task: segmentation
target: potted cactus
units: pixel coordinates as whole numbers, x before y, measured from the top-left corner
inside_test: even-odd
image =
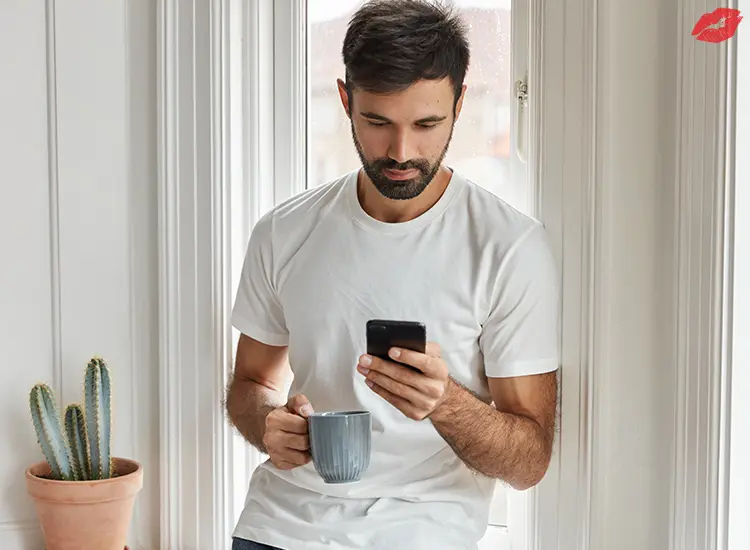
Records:
[[[27,489],[34,502],[45,542],[46,550],[123,550],[137,492],[142,488],[142,467],[135,461],[111,456],[111,398],[109,369],[103,359],[94,356],[87,364],[84,377],[83,406],[75,403],[68,405],[61,420],[53,391],[46,384],[36,384],[30,391],[30,411],[38,442],[46,460],[33,465],[26,470]]]

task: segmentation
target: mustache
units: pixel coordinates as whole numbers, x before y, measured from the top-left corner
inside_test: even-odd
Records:
[[[430,168],[430,163],[425,159],[414,159],[401,163],[389,158],[384,158],[382,159],[377,159],[371,162],[371,165],[379,171],[386,169],[404,171],[414,169],[416,169],[423,173],[429,172]]]

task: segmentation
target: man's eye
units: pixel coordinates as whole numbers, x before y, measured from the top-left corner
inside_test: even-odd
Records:
[[[418,127],[421,129],[431,129],[436,127],[438,125],[436,124],[418,124]]]
[[[369,125],[378,127],[383,126],[384,126],[388,123],[384,122],[380,122],[368,121]]]

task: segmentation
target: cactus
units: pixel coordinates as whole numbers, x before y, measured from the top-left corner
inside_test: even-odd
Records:
[[[30,410],[38,441],[51,470],[51,479],[73,481],[107,479],[115,475],[111,451],[111,398],[109,369],[104,360],[94,356],[87,365],[84,378],[84,407],[78,404],[71,404],[65,409],[63,430],[53,391],[46,384],[36,384],[30,391]]]
[[[87,446],[88,446],[86,430],[84,420],[84,414],[80,405],[76,404],[71,404],[66,408],[64,424],[71,457],[74,480],[86,480],[91,479],[91,468]]]
[[[88,433],[89,453],[92,479],[106,479],[111,477],[112,465],[110,450],[111,401],[109,369],[103,359],[95,357],[88,363],[85,374],[84,391],[86,428]]]
[[[30,390],[30,410],[38,441],[50,467],[52,478],[60,480],[73,480],[74,477],[67,443],[62,433],[60,418],[52,390],[46,384],[37,384]]]

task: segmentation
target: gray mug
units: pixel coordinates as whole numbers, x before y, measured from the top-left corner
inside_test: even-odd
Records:
[[[322,412],[309,415],[308,420],[310,447],[313,463],[316,470],[326,483],[336,484],[358,482],[369,467],[371,452],[371,415],[369,411],[342,411],[340,412]]]

